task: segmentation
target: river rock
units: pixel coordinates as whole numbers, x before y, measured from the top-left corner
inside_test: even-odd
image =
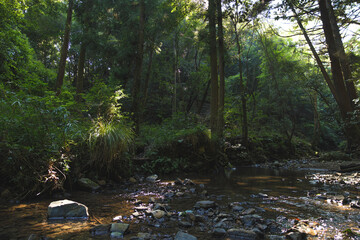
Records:
[[[183,181],[179,178],[177,178],[174,182],[175,185],[183,185]]]
[[[198,201],[195,205],[194,207],[197,208],[202,208],[206,209],[216,207],[216,205],[214,201],[208,200],[204,200],[202,201]]]
[[[101,224],[96,226],[91,229],[90,228],[90,233],[95,236],[104,235],[105,235],[109,234],[110,230],[110,228],[111,224]]]
[[[177,233],[174,239],[175,240],[197,240],[197,238],[195,236],[185,233],[181,231],[177,232]]]
[[[251,240],[258,240],[258,238],[257,234],[253,231],[237,228],[232,228],[227,231],[228,234],[230,239],[234,239]]]
[[[123,223],[115,223],[111,224],[110,232],[111,230],[112,234],[114,232],[118,232],[123,234],[128,230],[129,226],[129,224]]]
[[[80,178],[78,181],[78,185],[85,190],[91,191],[95,191],[99,189],[100,189],[100,185],[96,183],[88,178]]]
[[[27,240],[37,240],[42,239],[37,235],[35,234],[31,234],[28,238]]]
[[[88,212],[88,208],[84,205],[70,200],[64,199],[66,200],[62,200],[51,202],[49,206],[48,207],[48,218],[51,219],[65,219],[63,218],[70,219],[87,219],[89,216]]]
[[[244,215],[249,215],[254,213],[257,211],[253,208],[250,208],[245,210],[241,213]]]
[[[179,221],[179,226],[184,228],[188,228],[192,227],[192,224],[190,222],[184,221]]]
[[[152,239],[151,238],[151,234],[149,233],[138,233],[137,235],[137,239],[142,240]]]
[[[155,175],[148,176],[146,179],[147,182],[152,182],[152,183],[156,182],[157,178],[158,180],[158,175],[154,174]]]
[[[123,233],[119,232],[111,232],[110,237],[113,238],[123,238],[123,236],[124,238]]]
[[[226,230],[222,228],[214,228],[213,233],[214,236],[220,237],[226,235]]]
[[[284,236],[273,235],[269,235],[267,236],[268,240],[284,240],[287,238]]]
[[[291,232],[287,234],[286,237],[287,240],[305,240],[307,239],[307,235],[305,233],[295,232]]]
[[[151,213],[154,218],[159,219],[165,216],[166,212],[161,210],[155,210],[151,212]]]
[[[184,186],[185,185],[196,185],[193,181],[187,178],[183,181]]]

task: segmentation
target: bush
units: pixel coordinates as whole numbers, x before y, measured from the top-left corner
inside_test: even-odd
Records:
[[[122,155],[127,151],[130,144],[133,140],[134,135],[132,129],[122,121],[118,120],[108,121],[101,118],[98,118],[90,130],[88,139],[90,148],[90,161],[89,163],[92,168],[97,169],[98,173],[105,173],[108,175],[115,171],[115,160],[124,156]]]
[[[0,107],[1,111],[0,118],[0,124],[2,127],[0,133],[1,142],[0,147],[2,184],[7,187],[12,186],[25,195],[34,193],[45,187],[49,189],[57,188],[64,177],[64,173],[69,170],[69,158],[63,154],[64,150],[68,148],[75,143],[81,141],[84,132],[77,119],[63,106],[69,102],[63,103],[60,98],[58,101],[51,101],[54,95],[53,92],[45,92],[43,96],[34,96],[21,91],[19,92],[14,92],[1,85],[1,94]],[[55,171],[57,176],[57,182],[53,176]]]
[[[198,120],[195,116],[176,115],[172,118],[164,120],[161,125],[151,125],[143,126],[140,133],[139,141],[137,145],[138,149],[142,149],[144,151],[140,154],[147,158],[150,158],[150,162],[145,163],[142,168],[142,170],[151,171],[155,168],[158,173],[168,173],[180,170],[185,170],[192,165],[198,165],[198,166],[207,164],[207,160],[206,153],[210,151],[210,141],[208,129],[202,124]]]

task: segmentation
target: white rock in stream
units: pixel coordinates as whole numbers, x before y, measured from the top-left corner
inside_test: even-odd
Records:
[[[147,182],[155,183],[158,178],[158,175],[154,174],[155,175],[148,176],[146,179]]]
[[[89,215],[88,213],[88,209],[85,205],[70,200],[64,199],[66,200],[62,200],[51,202],[49,206],[48,207],[48,218],[51,219],[88,219]]]
[[[202,208],[206,209],[216,207],[216,203],[213,201],[208,200],[204,200],[202,201],[198,201],[195,205],[194,207],[197,208]]]

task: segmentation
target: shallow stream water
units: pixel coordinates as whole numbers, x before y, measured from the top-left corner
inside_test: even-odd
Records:
[[[110,224],[115,216],[120,216],[124,222],[130,223],[130,233],[125,235],[126,240],[140,232],[150,232],[154,234],[159,233],[172,236],[180,229],[176,227],[166,228],[147,225],[130,216],[134,211],[134,202],[140,200],[146,203],[150,197],[162,198],[161,188],[167,184],[173,182],[176,177],[189,178],[197,184],[204,184],[208,194],[207,198],[214,201],[220,206],[225,206],[233,202],[240,202],[245,208],[255,208],[265,219],[274,219],[279,222],[284,221],[284,230],[291,219],[308,220],[310,225],[317,231],[317,236],[311,239],[343,239],[341,232],[347,229],[351,229],[355,232],[359,232],[360,218],[360,210],[329,203],[324,200],[316,198],[316,194],[325,192],[337,195],[351,194],[357,196],[359,189],[310,183],[304,176],[308,171],[296,171],[255,168],[246,167],[238,169],[232,173],[231,178],[227,178],[222,174],[207,176],[194,175],[165,177],[161,178],[161,182],[151,185],[145,183],[123,185],[112,188],[99,193],[91,193],[80,191],[71,192],[69,199],[85,204],[89,209],[90,217],[88,221],[47,221],[47,207],[50,202],[58,199],[44,199],[31,202],[15,204],[4,204],[0,206],[0,239],[27,239],[31,233],[56,239],[110,239],[106,236],[91,236],[89,230],[97,224]],[[168,203],[172,208],[179,212],[192,209],[197,201],[205,198],[195,194],[188,197],[175,197]],[[211,234],[199,232],[191,228],[186,230],[200,239],[212,239]],[[268,197],[264,198],[265,193]]]

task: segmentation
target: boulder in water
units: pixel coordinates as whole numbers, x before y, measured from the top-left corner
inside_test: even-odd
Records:
[[[64,199],[66,200],[62,200],[51,202],[49,206],[48,207],[48,218],[51,219],[88,219],[89,215],[88,213],[88,209],[85,205],[70,200]]]

